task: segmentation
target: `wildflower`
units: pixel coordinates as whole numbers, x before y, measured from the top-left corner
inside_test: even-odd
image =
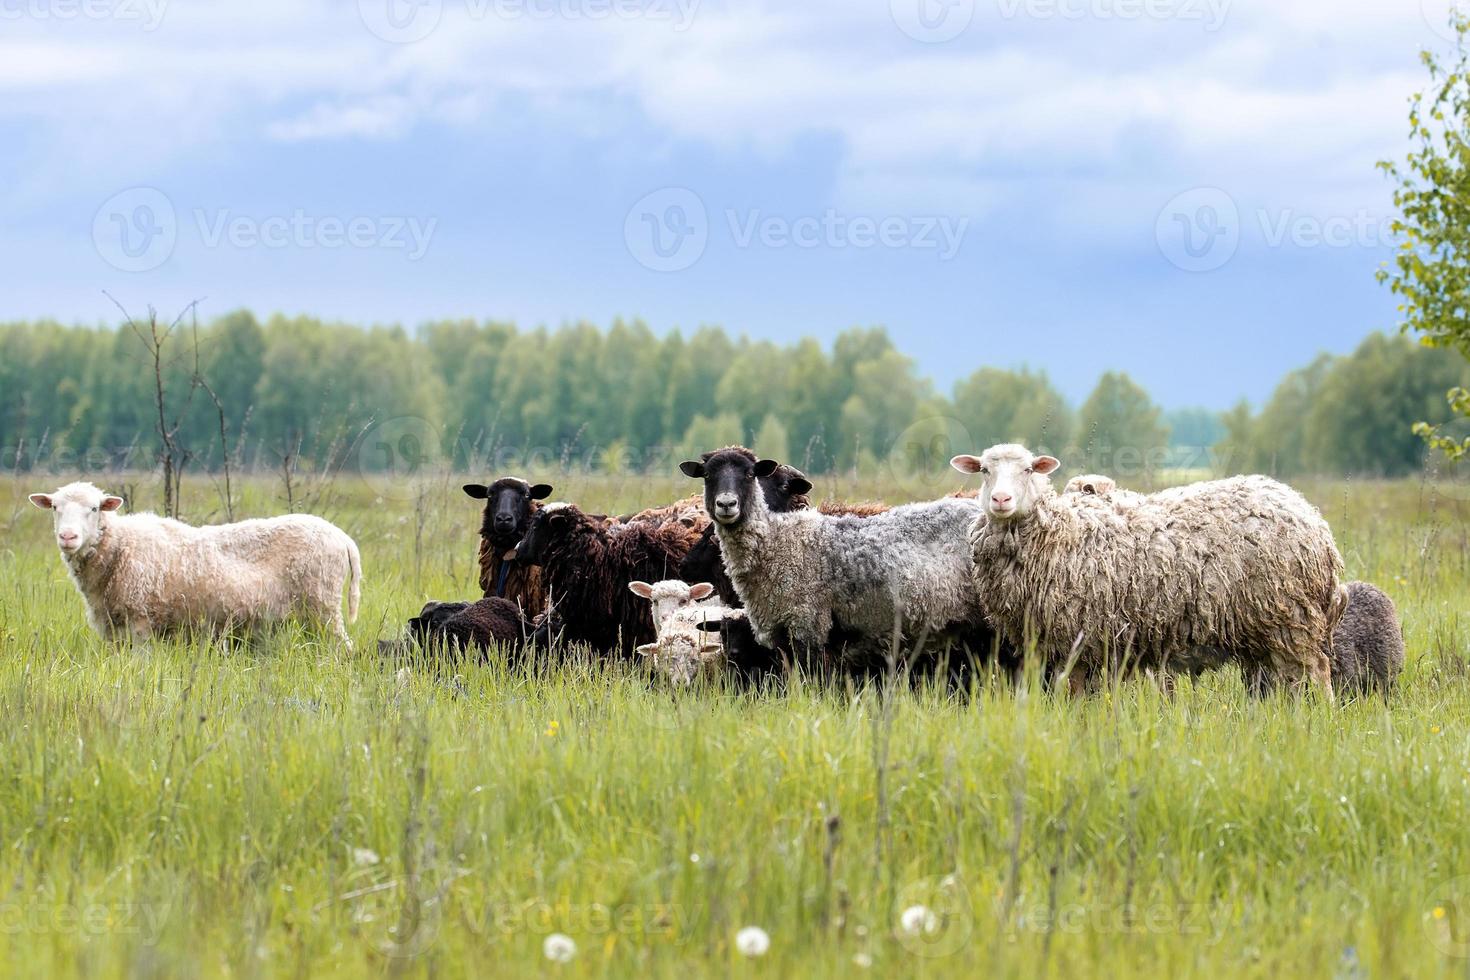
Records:
[[[920,905],[913,905],[903,910],[900,916],[900,930],[907,936],[917,936],[921,934],[934,934],[938,929],[938,919],[934,912],[926,906]]]
[[[697,864],[700,862],[701,858],[699,854],[696,852],[690,855],[689,859],[691,863]]]
[[[569,936],[559,933],[552,933],[546,937],[543,943],[543,954],[547,960],[556,963],[568,963],[575,957],[577,950],[576,944]]]
[[[1432,914],[1435,919],[1443,919],[1446,913],[1444,908],[1438,906],[1433,909]]]
[[[557,735],[559,730],[559,723],[553,719],[549,723],[544,733],[548,737],[553,737]]]
[[[380,862],[380,856],[373,850],[366,848],[352,848],[351,853],[352,860],[355,865],[362,867],[376,865]]]
[[[862,969],[869,969],[872,965],[872,957],[868,954],[864,952],[859,952],[853,956],[852,961],[855,966]]]
[[[1431,726],[1430,731],[1431,734],[1439,734],[1442,728],[1438,725],[1433,725],[1435,726]]]
[[[764,930],[755,926],[749,926],[740,930],[735,937],[735,945],[738,952],[747,957],[759,957],[766,954],[770,946],[770,938]]]

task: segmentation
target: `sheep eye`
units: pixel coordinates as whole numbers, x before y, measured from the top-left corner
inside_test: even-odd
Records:
[[[91,508],[91,512],[96,513],[98,512],[98,507],[95,506]]]
[[[1032,475],[1034,471],[1032,467],[1027,467],[1024,472],[1028,475]]]

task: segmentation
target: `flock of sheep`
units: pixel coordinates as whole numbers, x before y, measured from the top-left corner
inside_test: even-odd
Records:
[[[1075,478],[1058,494],[1049,478],[1060,462],[1012,444],[952,459],[955,470],[980,476],[981,488],[907,505],[810,503],[811,483],[800,471],[733,446],[680,465],[704,493],[626,516],[590,515],[571,503],[547,503],[553,487],[509,477],[463,488],[483,505],[479,550],[481,600],[429,603],[385,649],[490,651],[545,657],[573,643],[609,656],[644,660],[674,685],[723,672],[747,681],[793,668],[837,676],[869,676],[902,666],[917,675],[938,674],[963,686],[977,666],[1015,673],[1031,655],[1047,681],[1086,691],[1108,676],[1142,672],[1168,688],[1176,676],[1235,665],[1254,694],[1279,686],[1350,695],[1390,689],[1403,665],[1403,637],[1392,602],[1371,584],[1340,582],[1343,564],[1326,521],[1298,492],[1264,476],[1235,477],[1143,494],[1126,491],[1101,474]],[[85,482],[30,499],[53,512],[58,548],[96,631],[144,637],[183,628],[247,629],[295,618],[322,625],[348,645],[346,625],[358,612],[361,572],[357,547],[346,533],[317,517],[297,515],[197,528],[152,514],[117,514],[122,501]]]

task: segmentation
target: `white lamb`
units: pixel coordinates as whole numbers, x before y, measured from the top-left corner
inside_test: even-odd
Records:
[[[653,603],[653,617],[657,638],[654,642],[637,646],[637,652],[650,659],[654,669],[674,684],[684,686],[692,684],[701,674],[716,672],[724,663],[724,652],[720,632],[701,629],[703,623],[713,623],[741,613],[709,599],[715,588],[706,582],[690,585],[679,580],[666,580],[651,584],[638,581],[629,583],[629,590]]]
[[[198,528],[150,513],[117,515],[123,500],[82,481],[48,494],[31,494],[33,504],[53,512],[56,540],[69,575],[86,602],[88,623],[102,636],[110,638],[130,634],[141,639],[181,628],[254,628],[294,618],[326,626],[351,649],[341,609],[343,587],[350,583],[347,621],[356,620],[360,597],[360,554],[354,541],[343,531],[321,518],[299,514]]]
[[[710,599],[714,591],[714,585],[707,583],[689,584],[677,579],[670,579],[650,584],[640,581],[629,582],[629,589],[635,594],[650,601],[652,605],[652,615],[656,636],[662,636],[664,624],[676,611],[697,605],[706,606],[711,604]]]

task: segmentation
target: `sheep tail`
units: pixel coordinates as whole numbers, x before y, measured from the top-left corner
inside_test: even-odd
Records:
[[[361,592],[361,572],[360,553],[357,545],[351,538],[347,536],[348,567],[350,580],[348,599],[348,614],[347,619],[349,623],[355,622],[358,616]]]

